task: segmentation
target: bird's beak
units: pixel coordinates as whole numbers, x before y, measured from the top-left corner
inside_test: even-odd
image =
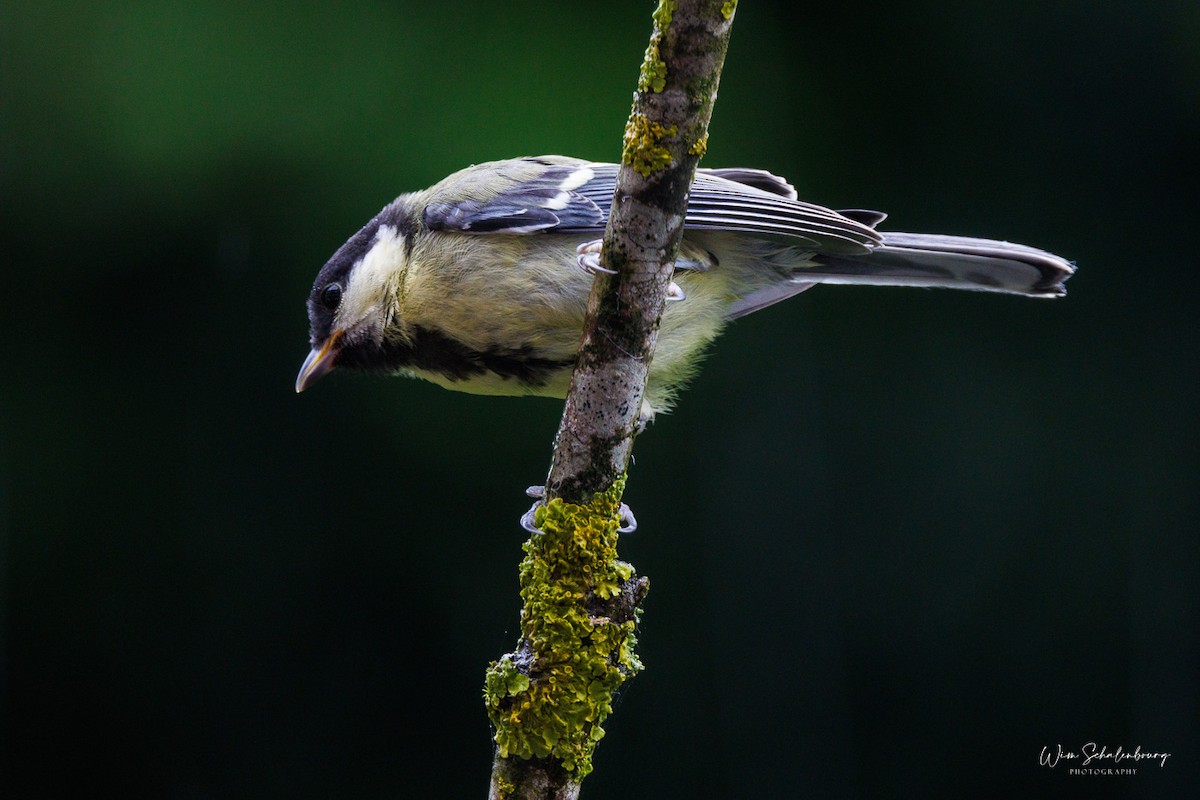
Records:
[[[295,388],[297,393],[303,392],[324,375],[333,370],[339,350],[336,344],[345,332],[340,329],[335,331],[319,346],[312,349],[302,365],[296,381]]]

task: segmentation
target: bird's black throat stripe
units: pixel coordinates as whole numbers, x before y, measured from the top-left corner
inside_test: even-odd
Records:
[[[337,366],[355,369],[392,371],[410,369],[436,373],[452,381],[463,381],[490,373],[532,388],[541,387],[556,373],[575,364],[573,359],[559,360],[535,356],[530,345],[515,348],[493,346],[485,350],[477,350],[436,330],[418,327],[411,330],[411,341],[351,344],[338,354]]]

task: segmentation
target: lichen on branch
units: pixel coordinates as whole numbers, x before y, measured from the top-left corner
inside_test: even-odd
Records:
[[[596,743],[604,734],[602,724],[612,709],[612,699],[624,681],[643,668],[635,653],[636,604],[623,619],[604,615],[597,600],[610,602],[626,591],[645,594],[645,578],[638,582],[631,566],[617,559],[616,547],[620,522],[620,498],[624,483],[623,478],[608,491],[596,495],[590,503],[578,505],[556,498],[536,510],[535,524],[540,531],[524,544],[525,556],[520,567],[521,594],[524,604],[521,620],[522,649],[491,664],[486,676],[485,703],[496,731],[495,739],[501,758],[557,758],[566,771],[580,780],[591,771],[591,757]]]
[[[521,566],[522,634],[516,650],[490,665],[484,696],[497,743],[490,797],[505,800],[572,800],[577,797],[617,689],[642,667],[634,651],[635,627],[649,582],[615,557],[621,498],[633,440],[640,425],[646,379],[683,229],[688,191],[707,144],[707,131],[737,3],[715,0],[660,0],[622,147],[622,160],[600,257],[603,267],[589,295],[584,331],[544,492],[546,505],[538,509]]]
[[[666,85],[667,67],[661,56],[660,50],[665,32],[670,26],[675,4],[674,0],[661,0],[653,15],[654,26],[644,58],[639,77],[638,88],[639,92],[662,92]]]
[[[646,116],[635,111],[631,114],[626,126],[622,152],[622,162],[630,166],[645,178],[651,174],[672,164],[672,153],[664,145],[664,139],[678,135],[678,130],[676,126],[665,127],[659,123],[650,121]]]

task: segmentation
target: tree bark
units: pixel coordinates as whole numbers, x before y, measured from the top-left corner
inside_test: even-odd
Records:
[[[633,108],[625,129],[621,168],[603,244],[600,263],[617,274],[599,274],[592,288],[583,338],[546,485],[547,495],[578,503],[609,487],[626,469],[641,410],[646,378],[683,228],[690,187],[707,142],[707,133],[737,3],[697,0],[663,1],[654,14],[655,26],[644,61]]]
[[[521,567],[522,633],[518,648],[489,667],[485,696],[497,743],[489,797],[498,799],[565,800],[577,797],[617,687],[642,667],[634,652],[634,627],[649,583],[616,557],[616,541],[622,517],[620,500],[634,437],[638,430],[646,382],[683,228],[690,188],[707,140],[707,132],[730,35],[736,0],[660,0],[625,134],[620,171],[599,261],[615,274],[599,273],[590,294],[584,332],[543,496],[532,518],[532,532]]]

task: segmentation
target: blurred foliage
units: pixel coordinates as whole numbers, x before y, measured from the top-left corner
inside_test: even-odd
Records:
[[[9,295],[0,319],[0,577],[6,797],[65,796],[77,788],[129,798],[482,796],[491,759],[481,693],[484,667],[515,639],[523,488],[543,478],[560,407],[552,401],[467,397],[415,382],[340,376],[297,398],[291,384],[307,348],[303,300],[322,261],[387,200],[474,161],[547,151],[614,160],[649,27],[650,3],[7,2],[0,10],[0,251]],[[1051,303],[954,293],[824,287],[734,325],[676,411],[639,440],[627,498],[642,524],[621,552],[654,582],[640,636],[647,670],[622,697],[584,792],[596,797],[1009,795],[1185,796],[1197,786],[1200,545],[1197,535],[1197,272],[1187,244],[1200,209],[1194,180],[1200,147],[1200,15],[1194,2],[879,2],[741,3],[705,164],[760,166],[791,177],[807,200],[892,211],[888,227],[993,236],[1036,244],[1079,261],[1068,299]],[[1042,746],[1092,741],[1165,750],[1177,756],[1128,780],[1072,778],[1036,764]]]

